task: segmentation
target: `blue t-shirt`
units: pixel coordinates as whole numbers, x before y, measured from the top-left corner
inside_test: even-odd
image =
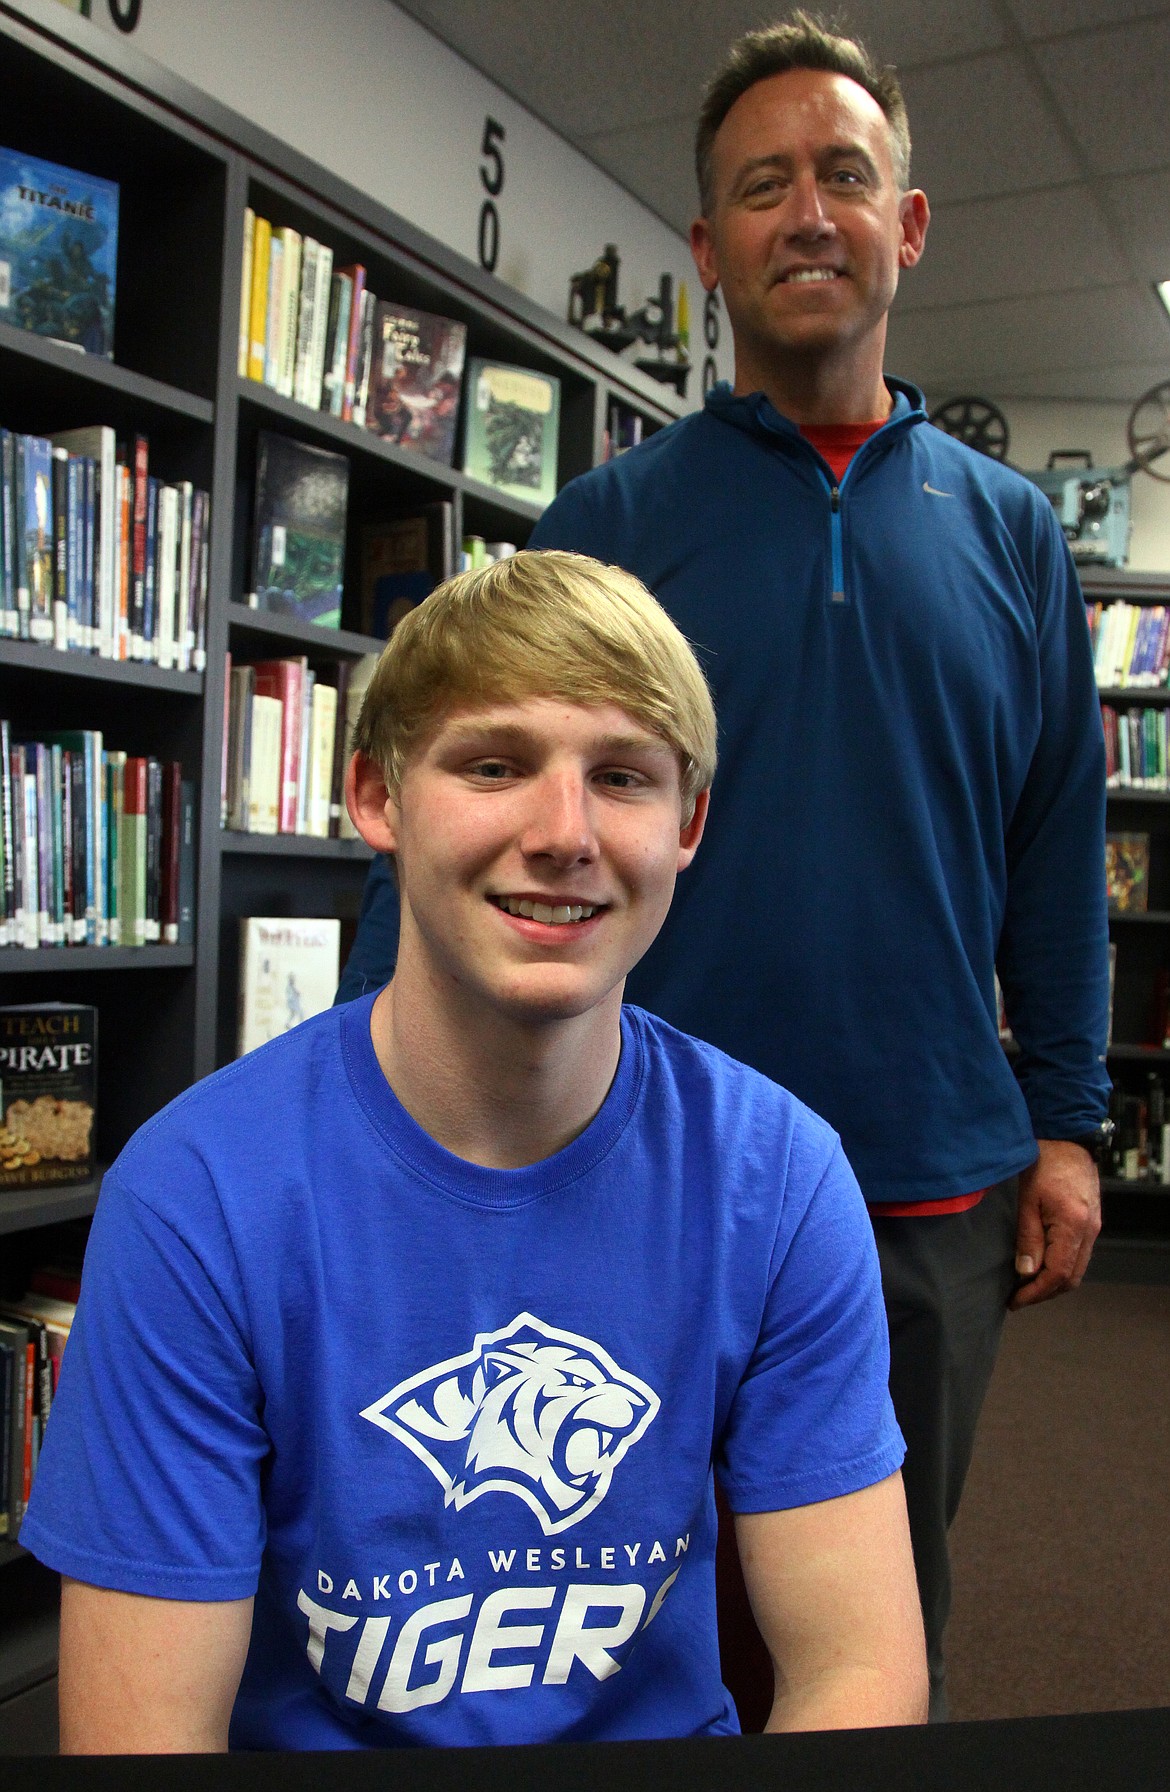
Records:
[[[598,1115],[566,1149],[519,1171],[476,1167],[444,1151],[402,1109],[381,1072],[370,1039],[371,996],[317,1017],[188,1091],[135,1136],[106,1177],[93,1229],[81,1299],[21,1541],[47,1564],[85,1582],[168,1599],[256,1599],[251,1645],[232,1721],[232,1746],[291,1749],[627,1738],[734,1732],[737,1718],[720,1678],[714,1607],[713,1463],[736,1511],[772,1510],[819,1501],[870,1485],[897,1469],[904,1451],[888,1399],[885,1323],[870,1223],[835,1134],[779,1086],[636,1009],[623,1010],[620,1068]]]

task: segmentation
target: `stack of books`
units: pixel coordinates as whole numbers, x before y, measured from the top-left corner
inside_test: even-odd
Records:
[[[360,426],[451,465],[466,345],[466,327],[460,322],[377,299],[369,286],[367,269],[359,262],[335,269],[332,248],[289,227],[276,227],[249,208],[246,212],[238,348],[238,373],[314,410]]]
[[[7,719],[0,722],[0,946],[21,948],[169,944],[190,944],[193,940],[195,841],[193,784],[183,778],[181,764],[105,748],[101,731],[81,730],[47,735],[38,740],[14,741]]]
[[[1087,606],[1087,617],[1093,646],[1096,683],[1101,688],[1158,688],[1166,685],[1170,669],[1170,609],[1162,605],[1135,605],[1116,600],[1108,604],[1096,603]]]
[[[171,669],[201,671],[205,668],[210,518],[210,496],[187,481],[167,485],[150,472],[149,443],[141,434],[121,448],[111,427],[95,426],[40,437],[0,429],[0,631],[2,635],[117,660],[140,660]]]
[[[343,662],[318,675],[303,656],[239,665],[228,662],[221,804],[221,825],[230,830],[254,834],[283,834],[327,838],[352,835],[352,828],[342,829],[346,744],[378,656],[371,654],[356,662]]]

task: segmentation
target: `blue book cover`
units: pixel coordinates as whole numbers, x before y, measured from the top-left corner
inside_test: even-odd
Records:
[[[119,194],[117,183],[0,147],[0,320],[111,359],[113,350]]]

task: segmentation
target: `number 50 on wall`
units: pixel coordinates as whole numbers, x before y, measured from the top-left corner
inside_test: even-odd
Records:
[[[495,200],[502,194],[505,178],[505,167],[502,148],[506,135],[505,127],[489,115],[485,119],[480,151],[479,178],[486,195],[480,209],[478,232],[478,257],[480,265],[490,273],[494,273],[498,261],[500,242],[500,220]]]

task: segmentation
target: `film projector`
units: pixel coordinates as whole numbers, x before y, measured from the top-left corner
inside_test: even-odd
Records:
[[[1132,408],[1127,423],[1128,461],[1121,467],[1096,468],[1087,450],[1056,450],[1049,455],[1046,468],[1038,470],[1019,469],[1052,501],[1077,564],[1123,567],[1127,560],[1130,529],[1130,484],[1134,472],[1145,472],[1161,482],[1170,483],[1170,459],[1160,468],[1153,463],[1170,454],[1170,380],[1149,389]],[[993,402],[974,396],[952,398],[931,412],[930,423],[976,450],[1007,465],[1009,434],[1006,418]]]

